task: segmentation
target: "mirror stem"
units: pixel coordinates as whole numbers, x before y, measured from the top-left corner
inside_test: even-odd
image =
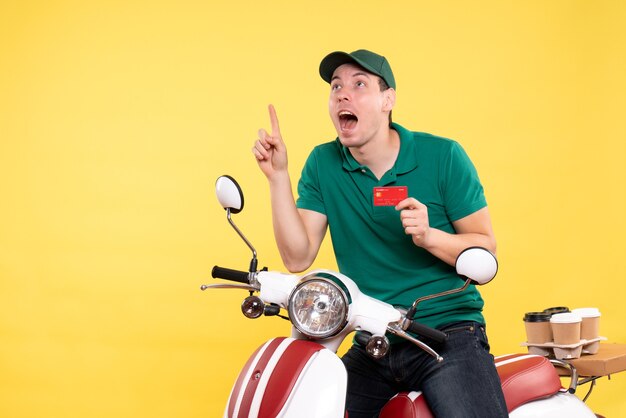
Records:
[[[231,218],[231,212],[230,208],[226,208],[227,218],[230,224],[233,228],[243,240],[253,253],[253,257],[250,264],[250,272],[255,272],[257,267],[257,253],[255,249],[252,245],[239,229],[234,223]]]
[[[427,300],[433,299],[438,297],[445,296],[453,294],[460,292],[464,290],[468,287],[471,282],[471,279],[466,279],[464,285],[458,288],[419,298],[415,301],[411,307],[407,312],[406,316],[409,320],[413,320],[417,309],[417,305],[421,302]]]

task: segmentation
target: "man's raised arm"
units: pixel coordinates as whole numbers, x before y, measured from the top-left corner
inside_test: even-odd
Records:
[[[295,201],[292,190],[290,177],[287,169],[288,165],[287,151],[281,135],[278,119],[274,107],[270,104],[269,111],[271,126],[271,134],[263,129],[259,130],[257,139],[252,150],[260,169],[269,181],[274,235],[281,257],[286,268],[292,272],[300,272],[310,267],[316,257],[327,229],[327,219],[325,215],[313,211],[296,208]]]

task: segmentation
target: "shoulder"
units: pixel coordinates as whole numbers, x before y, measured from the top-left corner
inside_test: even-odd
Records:
[[[418,161],[422,164],[428,163],[433,164],[440,163],[444,163],[449,160],[462,149],[459,143],[452,139],[423,132],[411,132],[409,141],[411,144],[407,149],[412,149]]]
[[[430,150],[449,150],[459,146],[458,142],[452,139],[446,137],[440,136],[425,132],[415,131],[411,131],[399,125],[394,124],[394,128],[399,132],[402,141],[406,140],[410,142],[421,149]]]
[[[326,165],[324,164],[333,163],[341,159],[341,149],[339,145],[338,141],[332,141],[324,143],[315,146],[312,151],[311,151],[307,160],[307,164]]]
[[[337,140],[333,140],[328,142],[317,145],[313,148],[311,154],[324,155],[328,155],[337,154],[341,151]]]
[[[413,139],[418,146],[435,149],[450,149],[459,146],[458,142],[452,139],[424,132],[412,132]]]

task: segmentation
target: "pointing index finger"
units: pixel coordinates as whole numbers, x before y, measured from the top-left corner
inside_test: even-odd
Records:
[[[269,108],[270,121],[271,121],[272,136],[276,135],[280,136],[280,131],[278,119],[274,106],[270,104],[268,108]]]

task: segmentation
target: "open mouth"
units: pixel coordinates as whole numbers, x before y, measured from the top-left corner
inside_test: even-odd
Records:
[[[358,122],[358,117],[352,113],[348,111],[340,111],[339,114],[339,121],[340,127],[342,131],[346,131],[355,128]]]

